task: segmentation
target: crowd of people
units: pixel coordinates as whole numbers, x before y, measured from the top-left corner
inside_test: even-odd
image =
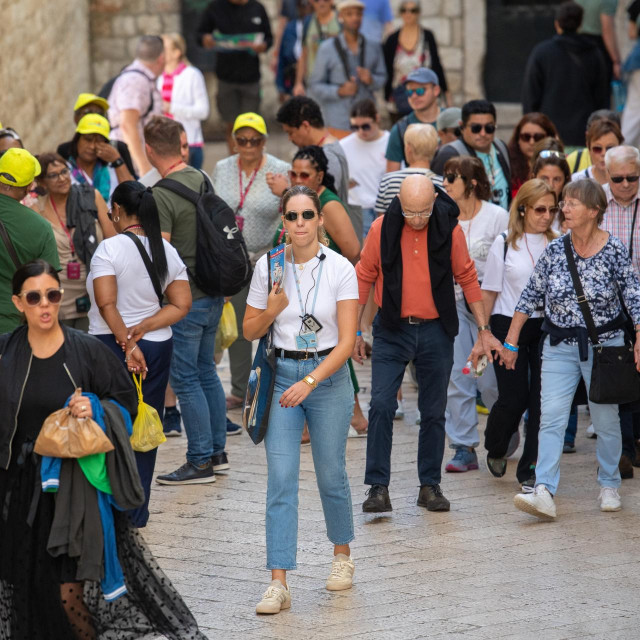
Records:
[[[507,143],[498,138],[496,105],[479,98],[453,108],[434,34],[419,24],[420,3],[406,0],[400,6],[403,27],[391,34],[386,2],[284,2],[272,56],[283,98],[274,120],[295,146],[288,159],[267,153],[268,120],[260,110],[260,58],[275,42],[265,10],[256,0],[214,0],[202,14],[200,44],[217,49],[218,109],[225,124],[230,154],[204,173],[202,121],[210,114],[204,76],[187,61],[184,39],[179,34],[141,37],[134,60],[97,94],[80,93],[73,108],[74,137],[54,150],[27,151],[15,130],[0,127],[0,407],[0,501],[4,504],[0,533],[0,626],[11,638],[137,637],[153,631],[171,638],[203,638],[188,608],[158,567],[137,530],[147,525],[157,449],[133,452],[128,442],[137,408],[134,378],[140,376],[143,400],[158,412],[166,435],[186,434],[186,461],[172,472],[154,477],[160,485],[209,484],[231,469],[225,441],[242,430],[226,416],[250,398],[254,342],[269,338],[273,359],[273,389],[264,437],[267,463],[266,564],[272,579],[256,610],[270,615],[292,606],[286,572],[296,569],[300,445],[310,442],[329,540],[334,546],[327,590],[350,589],[355,571],[353,510],[346,466],[348,437],[367,437],[364,513],[389,513],[393,423],[404,416],[401,386],[406,373],[418,387],[417,504],[429,511],[448,511],[451,506],[441,487],[442,472],[464,473],[480,469],[478,412],[488,413],[483,442],[488,473],[505,477],[508,459],[524,441],[516,472],[515,507],[543,519],[555,519],[561,457],[576,450],[576,406],[588,404],[596,444],[600,510],[621,510],[619,487],[640,463],[640,414],[634,402],[594,400],[590,381],[596,376],[596,353],[621,346],[640,369],[640,222],[640,151],[626,142],[629,120],[597,98],[569,118],[547,105],[554,46],[580,50],[607,74],[604,52],[578,32],[585,12],[573,1],[556,8],[556,37],[534,49],[525,74],[525,111]],[[118,445],[99,461],[38,457],[33,448],[48,415],[66,405],[74,418],[95,420]],[[226,215],[216,234],[241,249],[245,267],[212,284],[203,248],[208,228],[202,218]],[[227,397],[217,372],[216,336],[226,302],[234,308],[239,336],[229,349],[232,389]],[[371,396],[367,413],[360,405],[357,368],[371,359]],[[593,92],[598,74],[571,69],[575,92]],[[282,280],[272,280],[270,249],[285,244]]]

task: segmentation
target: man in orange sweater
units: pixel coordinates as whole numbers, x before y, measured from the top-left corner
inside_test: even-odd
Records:
[[[458,327],[453,282],[460,284],[478,326],[479,337],[469,358],[475,362],[482,353],[492,360],[491,350],[502,347],[489,330],[473,260],[469,256],[463,232],[457,223],[458,206],[423,174],[406,178],[386,214],[373,222],[356,269],[359,287],[359,323],[373,284],[375,301],[380,308],[373,324],[372,379],[365,484],[371,485],[362,509],[366,512],[383,512],[392,510],[389,492],[393,416],[397,407],[397,395],[407,363],[414,361],[419,389],[418,404],[421,418],[418,448],[418,472],[421,486],[417,503],[431,511],[448,511],[451,505],[440,490],[441,470],[445,441],[445,413],[448,383],[453,362],[453,343]],[[364,342],[359,329],[353,358],[360,363],[365,356]]]

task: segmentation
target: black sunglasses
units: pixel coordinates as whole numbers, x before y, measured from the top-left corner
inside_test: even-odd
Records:
[[[316,214],[316,212],[310,209],[306,209],[301,212],[302,218],[305,220],[310,220],[314,218]],[[296,221],[298,218],[298,212],[294,211],[289,211],[284,213],[284,217],[287,221],[292,222]]]
[[[484,124],[474,123],[469,125],[470,130],[474,134],[479,134],[484,127],[485,132],[490,135],[494,133],[496,129],[496,125],[492,123]]]
[[[357,131],[361,129],[363,130],[361,131],[368,131],[370,130],[372,125],[369,123],[364,123],[366,124],[359,125],[355,124],[351,124],[350,127],[352,131]]]
[[[245,147],[245,146],[258,147],[263,141],[264,137],[255,138],[235,137],[235,140],[238,146]]]
[[[639,175],[629,175],[625,176],[611,176],[610,178],[611,182],[618,184],[622,183],[625,179],[629,183],[634,183],[638,181],[640,177]]]
[[[524,142],[529,143],[533,141],[538,142],[547,137],[547,134],[538,132],[536,133],[529,133],[521,132],[519,135],[519,139]]]
[[[458,177],[459,177],[464,180],[464,177],[459,174],[453,173],[448,173],[444,175],[444,179],[450,184],[453,184]]]
[[[403,7],[400,9],[400,13],[411,13],[418,14],[420,10],[419,9],[418,7]]]
[[[19,297],[23,297],[28,306],[36,306],[40,304],[42,297],[42,293],[36,289],[19,294]],[[51,288],[46,291],[44,295],[45,295],[49,303],[54,304],[59,304],[61,300],[64,290]]]

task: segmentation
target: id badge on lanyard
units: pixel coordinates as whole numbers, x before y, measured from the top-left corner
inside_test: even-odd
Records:
[[[322,325],[318,321],[313,314],[317,299],[324,261],[320,259],[320,267],[317,281],[314,286],[315,290],[311,311],[311,313],[307,313],[303,304],[299,281],[295,266],[293,251],[291,253],[291,260],[294,273],[294,278],[300,307],[303,330],[294,335],[297,350],[302,351],[306,351],[318,348],[318,342],[317,333],[322,329]]]

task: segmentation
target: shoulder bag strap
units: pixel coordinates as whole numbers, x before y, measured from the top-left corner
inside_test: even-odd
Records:
[[[333,37],[334,46],[342,64],[346,79],[347,83],[351,77],[347,58],[346,53],[339,40],[339,36]]]
[[[160,307],[162,307],[163,299],[162,287],[161,286],[158,274],[146,250],[136,234],[129,232],[123,233],[132,240],[136,246],[141,256],[151,280],[153,286],[159,302]]]
[[[179,195],[196,206],[200,198],[200,194],[177,181],[170,178],[164,178],[154,185],[154,187],[161,187]]]
[[[585,321],[588,333],[593,345],[599,344],[599,337],[593,319],[588,302],[585,295],[577,269],[573,255],[571,244],[570,234],[566,234],[563,239],[565,253],[569,269],[577,296],[577,300]]]
[[[501,232],[501,234],[500,234],[504,241],[503,260],[503,262],[506,262],[506,258],[508,249],[507,234],[506,232]]]
[[[634,230],[635,228],[638,209],[638,204],[640,201],[640,199],[636,199],[632,221],[628,249],[630,261],[633,257]]]
[[[0,235],[10,257],[16,267],[16,269],[20,268],[21,264],[16,251],[5,227],[3,223],[0,220]]]

